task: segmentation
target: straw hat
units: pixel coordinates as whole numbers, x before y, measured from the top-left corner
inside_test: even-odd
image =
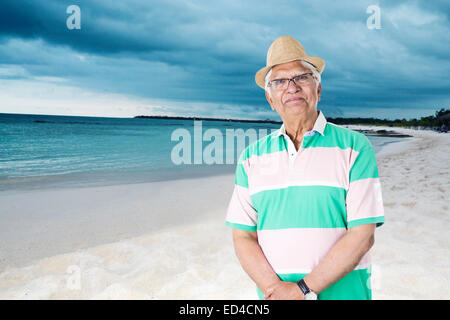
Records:
[[[303,60],[308,62],[315,66],[319,73],[322,73],[325,66],[324,60],[318,57],[308,56],[301,44],[295,39],[289,36],[281,36],[272,43],[267,53],[267,59],[266,66],[258,71],[255,76],[255,81],[261,88],[265,89],[265,77],[269,70],[274,66],[280,64],[297,60]]]

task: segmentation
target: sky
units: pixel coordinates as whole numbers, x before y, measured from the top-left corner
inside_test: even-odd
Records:
[[[327,117],[374,117],[384,119],[418,118],[431,115],[441,108],[450,108],[450,39],[449,24],[450,2],[446,0],[420,1],[318,1],[164,0],[89,1],[63,0],[1,0],[0,5],[0,113],[18,113],[126,117],[142,115],[197,116],[220,118],[281,120],[270,107],[262,90],[254,81],[255,72],[265,66],[268,47],[279,36],[288,35],[298,39],[309,55],[318,56],[325,60],[326,65],[322,75],[322,95],[318,107]],[[72,21],[72,11],[66,9],[73,4],[80,8],[80,29],[68,29],[67,20]],[[367,9],[371,6],[379,8],[379,26],[374,28],[374,12]]]

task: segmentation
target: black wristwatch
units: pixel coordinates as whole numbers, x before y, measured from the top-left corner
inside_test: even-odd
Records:
[[[309,288],[306,284],[303,278],[301,280],[297,282],[297,284],[300,288],[303,294],[304,294],[305,300],[317,300],[317,294],[311,290]]]

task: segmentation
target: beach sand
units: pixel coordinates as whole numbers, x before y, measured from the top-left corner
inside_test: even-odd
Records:
[[[234,253],[230,229],[225,226],[226,209],[233,190],[234,176],[229,174],[202,178],[104,187],[55,190],[1,192],[0,197],[0,244],[0,299],[257,299],[255,286],[242,269]],[[372,286],[374,299],[450,299],[450,240],[448,233],[450,226],[448,195],[450,176],[449,167],[450,135],[396,128],[395,131],[409,134],[415,137],[385,146],[377,156],[385,209],[386,223],[376,231],[375,244],[372,250]],[[346,126],[350,128],[371,129],[393,129],[367,126]]]

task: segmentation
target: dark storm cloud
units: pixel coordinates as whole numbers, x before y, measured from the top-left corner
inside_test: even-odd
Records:
[[[450,70],[448,59],[449,46],[448,1],[357,1],[276,1],[269,2],[249,1],[16,1],[3,0],[0,5],[0,64],[22,65],[30,74],[65,77],[77,86],[154,98],[181,101],[250,105],[265,111],[267,107],[263,91],[253,82],[254,73],[264,65],[266,52],[271,42],[280,35],[290,35],[300,40],[309,54],[323,57],[327,64],[323,76],[323,93],[321,104],[339,115],[347,108],[433,108],[435,103],[448,103],[450,84],[447,75]],[[82,30],[67,30],[66,25],[66,7],[75,3],[81,7]],[[367,15],[366,8],[372,4],[380,5],[382,30],[369,30],[366,26]]]

